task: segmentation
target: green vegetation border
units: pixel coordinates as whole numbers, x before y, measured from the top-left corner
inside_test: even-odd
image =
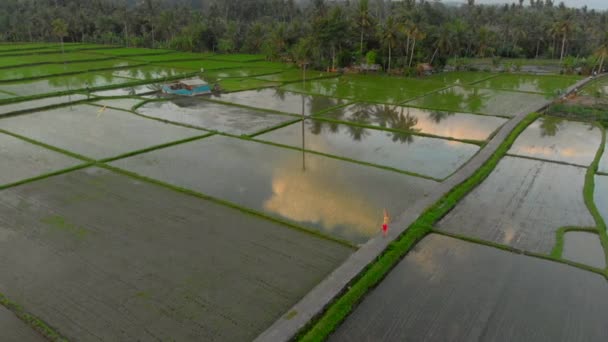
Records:
[[[500,160],[504,156],[515,140],[524,129],[539,117],[539,113],[533,113],[524,118],[501,144],[492,156],[468,179],[454,188],[436,203],[425,211],[401,236],[390,244],[386,250],[374,263],[370,264],[341,297],[334,301],[320,318],[311,322],[308,329],[304,330],[296,339],[303,341],[319,341],[324,340],[333,332],[364,297],[370,289],[374,288],[389,272],[411,249],[415,244],[432,231],[433,225],[446,214],[466,195],[490,175]]]
[[[41,334],[50,341],[57,342],[66,342],[69,341],[48,324],[41,319],[24,311],[24,309],[19,305],[9,300],[7,297],[0,293],[0,305],[5,307],[12,312],[19,318],[31,327],[36,331]]]
[[[555,245],[550,254],[551,258],[561,259],[562,257],[565,239],[565,234],[569,232],[586,232],[591,233],[598,234],[597,227],[579,227],[569,226],[567,227],[562,227],[556,231],[556,241]]]

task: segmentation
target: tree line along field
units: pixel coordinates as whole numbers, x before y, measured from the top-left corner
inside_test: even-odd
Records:
[[[346,74],[309,70],[305,74],[294,64],[265,61],[263,55],[189,54],[167,50],[66,44],[66,54],[55,54],[58,44],[15,44],[12,51],[32,63],[14,68],[29,80],[14,80],[17,71],[7,71],[0,85],[0,153],[0,275],[1,298],[0,325],[15,327],[15,333],[51,340],[254,340],[356,253],[379,240],[384,208],[396,219],[403,213],[418,213],[419,203],[455,178],[511,121],[543,106],[583,78],[574,76],[481,72],[448,72],[420,78]],[[485,299],[473,308],[478,311],[509,295],[488,281],[479,281],[487,272],[484,267],[449,278],[445,272],[482,255],[523,273],[585,278],[586,293],[597,295],[606,290],[600,275],[606,272],[605,237],[604,161],[605,129],[595,124],[543,116],[534,121],[514,140],[494,171],[431,229],[435,234],[424,239],[395,270],[368,298],[400,296],[410,302],[397,312],[372,313],[383,300],[364,301],[331,339],[340,340],[367,335],[349,326],[367,326],[368,332],[395,331],[425,337],[428,329],[415,322],[426,317],[414,308],[440,305],[433,297],[461,296],[475,282]],[[538,305],[557,313],[554,297],[566,298],[579,317],[568,322],[584,329],[594,322],[586,319],[607,309],[603,303],[573,296],[565,282],[550,295],[538,299]],[[202,97],[176,98],[160,95],[160,84],[196,75],[223,88],[221,92]],[[516,318],[522,309],[512,305],[500,313],[515,326],[511,336],[525,338],[530,324]],[[499,277],[501,283],[514,283],[516,293],[539,284],[536,278],[524,285],[520,273],[506,272]],[[394,314],[412,318],[393,328],[383,325]],[[549,259],[543,262],[530,256],[516,256],[492,247],[515,250]],[[438,318],[439,323],[459,312],[456,304]],[[0,66],[15,64],[16,56],[0,57]],[[444,285],[452,281],[462,285],[451,294]],[[437,292],[432,296],[411,296],[427,288]],[[567,179],[568,188],[552,186],[555,179]],[[356,322],[362,316],[373,317],[368,326]],[[594,341],[603,331],[583,335]],[[491,333],[497,322],[485,317]],[[408,284],[394,285],[403,273]],[[462,331],[459,336],[477,336],[474,331]],[[433,251],[440,244],[449,256]],[[552,324],[566,324],[551,314]]]

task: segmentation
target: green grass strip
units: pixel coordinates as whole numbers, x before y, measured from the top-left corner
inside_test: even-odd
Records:
[[[12,312],[19,318],[50,341],[57,342],[66,342],[69,341],[48,324],[41,319],[24,311],[24,309],[19,305],[9,300],[7,297],[0,293],[0,305],[5,307]]]
[[[585,184],[583,192],[584,199],[589,211],[593,217],[596,223],[601,242],[605,252],[606,263],[607,267],[604,274],[608,280],[608,237],[606,229],[607,229],[606,224],[595,203],[594,195],[595,187],[595,175],[604,151],[606,143],[606,130],[598,124],[598,126],[602,132],[602,142],[600,147],[598,150],[594,161],[588,169],[585,178]]]
[[[583,232],[598,233],[597,228],[593,227],[586,228],[582,227],[562,227],[556,231],[556,243],[550,254],[550,257],[558,259],[562,257],[565,239],[565,234],[568,232]]]
[[[29,178],[12,183],[2,185],[0,183],[0,190],[2,190],[22,185],[41,180],[55,176],[86,168],[95,164],[92,162],[86,162],[88,163],[81,164],[68,168],[43,174],[35,177]]]
[[[38,146],[60,153],[64,154],[68,156],[88,162],[94,162],[95,160],[85,156],[83,156],[73,152],[56,147],[27,137],[17,134],[1,129],[0,128],[0,133],[6,134],[25,141]]]
[[[532,113],[519,123],[488,160],[468,179],[454,188],[436,203],[425,211],[401,236],[390,244],[385,251],[374,263],[370,264],[341,297],[334,301],[323,315],[316,321],[312,322],[312,326],[299,337],[299,341],[321,341],[326,339],[339,325],[362,299],[369,290],[377,285],[388,273],[408,252],[412,247],[432,230],[433,225],[449,211],[465,196],[490,175],[501,159],[524,129],[538,118],[540,114]]]

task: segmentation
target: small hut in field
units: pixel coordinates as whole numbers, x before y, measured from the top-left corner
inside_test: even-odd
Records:
[[[417,65],[417,75],[420,76],[429,76],[433,74],[434,68],[428,63],[422,63]]]

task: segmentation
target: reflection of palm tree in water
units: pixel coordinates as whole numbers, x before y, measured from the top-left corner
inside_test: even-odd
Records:
[[[483,106],[484,102],[488,99],[489,95],[490,94],[484,94],[480,93],[480,89],[476,88],[472,88],[472,90],[468,95],[466,101],[468,109],[472,112],[476,113],[480,111]]]
[[[418,124],[418,118],[410,115],[410,110],[408,107],[406,113],[404,114],[405,107],[401,107],[400,113],[393,109],[393,111],[396,115],[392,116],[389,122],[390,128],[395,129],[402,132],[392,132],[392,138],[393,142],[407,143],[411,143],[414,141],[414,137],[413,133],[419,132],[421,130],[413,128]]]
[[[438,124],[446,118],[455,114],[454,112],[436,111],[431,111],[429,115],[430,119],[434,122]]]
[[[547,137],[547,136],[551,137],[556,135],[559,131],[562,120],[561,118],[551,117],[544,117],[541,122],[540,125],[541,133],[540,131],[541,137]]]

